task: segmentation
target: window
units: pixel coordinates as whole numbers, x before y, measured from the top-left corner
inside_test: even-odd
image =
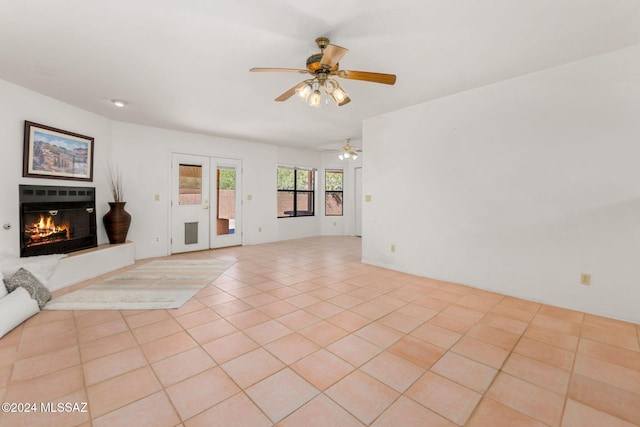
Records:
[[[314,216],[314,170],[310,169],[305,169],[278,167],[277,176],[278,202],[278,218],[306,216]]]
[[[202,202],[202,165],[195,165],[179,164],[179,205],[200,205]]]
[[[343,170],[325,170],[325,216],[343,216]]]

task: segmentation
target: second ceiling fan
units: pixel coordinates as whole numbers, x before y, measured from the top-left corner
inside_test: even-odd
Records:
[[[316,38],[316,43],[320,49],[320,53],[311,55],[306,62],[306,69],[282,68],[251,68],[250,72],[291,72],[303,74],[312,74],[312,78],[304,80],[277,97],[275,101],[285,101],[296,93],[312,106],[319,106],[322,96],[320,88],[340,106],[350,103],[350,98],[335,79],[335,77],[379,83],[391,85],[395,84],[396,76],[392,74],[388,74],[362,71],[344,70],[339,69],[339,62],[347,53],[348,49],[335,45],[329,44],[329,39],[325,37]]]

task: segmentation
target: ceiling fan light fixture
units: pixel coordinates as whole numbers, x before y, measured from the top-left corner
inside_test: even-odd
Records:
[[[331,95],[337,104],[340,105],[347,97],[347,95],[345,91],[339,86],[338,86],[332,91]]]
[[[320,106],[321,96],[321,92],[317,89],[313,91],[313,93],[309,96],[308,103],[309,105],[313,107],[318,107]]]
[[[313,91],[312,89],[312,85],[310,83],[306,83],[305,85],[300,88],[299,87],[296,91],[299,96],[306,101],[308,100]]]

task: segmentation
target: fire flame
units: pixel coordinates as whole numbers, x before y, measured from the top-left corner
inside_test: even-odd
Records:
[[[30,235],[30,240],[36,242],[44,239],[55,234],[59,235],[60,239],[68,239],[69,227],[66,225],[61,225],[59,226],[55,225],[54,219],[50,216],[45,218],[43,215],[40,215],[40,220],[31,226],[27,226],[26,232]]]

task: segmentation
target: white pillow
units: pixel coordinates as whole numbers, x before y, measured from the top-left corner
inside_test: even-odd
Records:
[[[0,338],[20,324],[32,316],[40,311],[37,302],[31,298],[27,290],[23,288],[17,288],[15,291],[0,299]]]
[[[4,286],[3,275],[1,271],[0,272],[0,299],[1,299],[8,294],[8,292],[5,285]]]
[[[48,280],[54,273],[61,259],[67,255],[59,254],[45,255],[21,258],[7,253],[2,253],[0,256],[0,272],[6,277],[12,277],[21,267],[32,273],[43,285],[47,284]]]

